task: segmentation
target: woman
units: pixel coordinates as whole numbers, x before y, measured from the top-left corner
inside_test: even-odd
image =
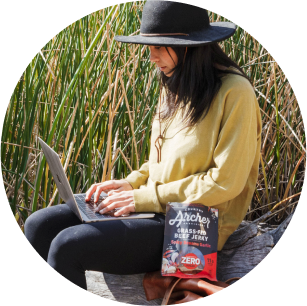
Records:
[[[206,10],[184,4],[165,1],[147,1],[144,7],[140,35],[128,37],[122,36],[114,37],[119,41],[148,45],[150,49],[150,59],[160,70],[161,91],[157,113],[152,128],[150,159],[137,171],[133,171],[125,180],[109,181],[92,185],[87,192],[87,200],[93,195],[96,202],[101,192],[109,192],[107,199],[97,206],[97,210],[102,214],[116,208],[120,208],[115,215],[119,216],[128,212],[156,212],[156,217],[151,219],[120,220],[83,225],[65,204],[38,211],[27,219],[25,230],[26,236],[34,247],[48,263],[64,276],[86,290],[85,270],[93,270],[116,274],[131,274],[160,270],[164,228],[164,215],[167,202],[199,203],[219,209],[219,227],[218,250],[221,250],[228,237],[238,226],[244,217],[250,203],[257,180],[261,137],[261,119],[258,104],[251,85],[240,68],[224,54],[216,42],[221,41],[233,35],[235,27],[232,23],[218,22],[210,24]]]

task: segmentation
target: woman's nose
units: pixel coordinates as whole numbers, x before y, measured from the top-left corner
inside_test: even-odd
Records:
[[[157,55],[156,49],[155,48],[151,46],[150,49],[150,61],[156,63],[159,59]]]

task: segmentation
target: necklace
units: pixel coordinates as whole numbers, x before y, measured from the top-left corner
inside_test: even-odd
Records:
[[[165,126],[162,133],[161,130],[161,120],[160,116],[161,110],[161,95],[160,93],[159,100],[159,108],[158,112],[159,128],[159,134],[155,141],[155,147],[157,151],[157,163],[161,162],[162,150],[162,146],[163,138],[165,138],[165,134],[172,121],[175,118],[167,118]],[[178,96],[176,96],[176,100],[175,103],[176,105],[177,101]],[[160,142],[161,139],[161,144]]]
[[[167,124],[161,134],[161,120],[160,116],[161,110],[161,95],[160,93],[159,100],[158,118],[159,122],[159,134],[156,140],[155,141],[155,145],[157,152],[157,163],[161,162],[161,156],[162,150],[161,150],[163,138],[163,136],[165,133],[168,126]],[[161,144],[160,142],[161,139]]]

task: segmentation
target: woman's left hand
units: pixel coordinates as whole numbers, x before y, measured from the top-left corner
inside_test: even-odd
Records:
[[[116,216],[120,216],[124,214],[128,214],[135,211],[134,199],[133,194],[133,190],[125,191],[119,191],[113,190],[115,191],[110,191],[107,198],[102,201],[97,207],[95,211],[101,213],[99,214],[104,214],[116,208],[120,208],[113,214]]]

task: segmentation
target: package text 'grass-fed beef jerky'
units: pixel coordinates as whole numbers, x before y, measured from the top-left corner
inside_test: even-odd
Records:
[[[174,276],[182,278],[206,278],[215,281],[216,277],[217,249],[218,233],[218,210],[199,204],[169,203],[167,206],[163,250],[162,269],[161,271],[163,276]]]

